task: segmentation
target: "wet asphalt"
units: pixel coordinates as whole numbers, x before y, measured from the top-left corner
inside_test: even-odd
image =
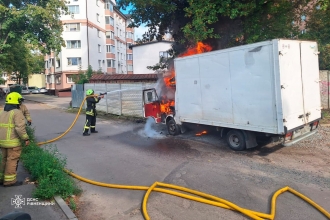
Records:
[[[180,185],[227,199],[240,206],[262,212],[269,212],[269,202],[272,194],[277,190],[287,185],[305,194],[330,211],[330,179],[309,173],[290,169],[283,170],[271,164],[256,162],[249,155],[243,156],[229,150],[222,139],[218,135],[196,137],[196,131],[190,131],[186,134],[176,137],[167,136],[166,127],[159,125],[155,127],[156,131],[153,137],[149,137],[144,132],[144,124],[117,120],[104,120],[98,119],[97,126],[99,133],[86,137],[82,136],[84,121],[84,116],[80,116],[76,124],[68,134],[54,144],[61,155],[67,158],[67,168],[86,178],[101,182],[117,184],[150,186],[156,181]],[[77,181],[83,190],[80,200],[78,218],[83,220],[99,219],[143,219],[141,212],[142,201],[145,191],[141,191],[114,189],[101,187]],[[147,206],[151,219],[176,219],[180,220],[201,219],[248,219],[240,214],[227,210],[187,200],[169,195],[152,192]],[[76,115],[57,109],[52,109],[44,105],[28,102],[27,105],[30,110],[38,140],[43,141],[56,137],[67,129]],[[278,198],[277,219],[290,219],[294,220],[315,219],[327,219],[314,209],[294,196],[287,193]]]

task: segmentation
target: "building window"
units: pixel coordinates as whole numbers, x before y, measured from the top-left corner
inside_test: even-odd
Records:
[[[55,79],[56,84],[61,84],[61,76],[56,76]]]
[[[133,54],[127,54],[127,60],[133,60]]]
[[[54,76],[52,73],[51,75],[47,75],[47,79],[46,79],[48,84],[50,84],[54,83],[55,79],[54,80]]]
[[[66,78],[67,83],[74,83],[73,76],[74,75],[67,75]]]
[[[131,50],[130,46],[132,46],[132,43],[127,43],[127,49]]]
[[[96,5],[99,6],[99,0],[96,0]]]
[[[65,30],[68,31],[80,31],[80,23],[72,23],[70,24],[66,24],[65,26]]]
[[[105,22],[106,24],[110,24],[110,25],[114,26],[114,19],[110,16],[105,16]]]
[[[111,11],[112,13],[113,11],[113,4],[109,1],[107,1],[105,5],[105,8]]]
[[[167,59],[169,56],[168,52],[164,51],[160,51],[162,52],[159,52],[160,59],[162,57]]]
[[[98,60],[99,69],[103,68],[102,67],[101,60]]]
[[[128,65],[128,71],[133,71],[133,65]]]
[[[98,52],[101,53],[101,46],[102,45],[98,44]]]
[[[60,66],[60,60],[58,60],[60,59],[56,60],[56,68],[59,68]]]
[[[111,53],[115,54],[115,46],[111,45],[106,45],[106,49],[107,53]]]
[[[134,34],[131,32],[127,32],[126,34],[126,38],[131,39],[135,38],[134,37]]]
[[[96,15],[98,23],[99,21],[100,23],[99,17],[100,17],[98,13]]]
[[[114,39],[114,32],[110,31],[109,31],[107,32],[106,33],[106,38],[110,39]]]
[[[107,67],[110,68],[115,68],[115,60],[111,59],[107,59]]]
[[[74,57],[70,58],[66,58],[68,59],[68,65],[71,66],[81,65],[81,58],[79,57]]]
[[[74,49],[81,48],[81,41],[79,40],[71,40],[67,41],[67,48],[70,49]]]
[[[100,30],[97,30],[97,34],[99,38],[100,36]]]
[[[79,5],[71,5],[67,7],[69,8],[68,9],[70,13],[75,14],[79,14]]]

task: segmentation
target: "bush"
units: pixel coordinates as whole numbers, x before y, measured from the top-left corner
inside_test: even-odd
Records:
[[[45,148],[41,148],[37,145],[34,134],[34,130],[27,126],[27,131],[30,138],[30,145],[27,147],[23,147],[21,158],[25,168],[29,171],[33,180],[37,182],[37,186],[34,192],[34,196],[41,199],[50,199],[59,194],[62,198],[66,198],[74,194],[78,194],[80,190],[76,185],[74,181],[64,170],[66,163],[66,159],[60,156],[55,146],[46,146]]]

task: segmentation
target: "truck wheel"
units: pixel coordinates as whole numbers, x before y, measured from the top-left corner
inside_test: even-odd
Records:
[[[169,134],[175,136],[173,135],[178,135],[180,133],[180,129],[179,127],[174,120],[175,119],[171,119],[166,123],[168,130],[168,132]]]
[[[232,150],[239,151],[245,150],[246,146],[245,138],[242,132],[238,130],[231,130],[227,133],[226,138],[227,143]]]

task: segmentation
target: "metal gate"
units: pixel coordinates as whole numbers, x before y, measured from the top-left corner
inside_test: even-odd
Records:
[[[73,85],[72,86],[72,90],[71,88],[72,96],[72,107],[75,108],[79,108],[84,98],[84,85],[82,84],[75,84]]]

